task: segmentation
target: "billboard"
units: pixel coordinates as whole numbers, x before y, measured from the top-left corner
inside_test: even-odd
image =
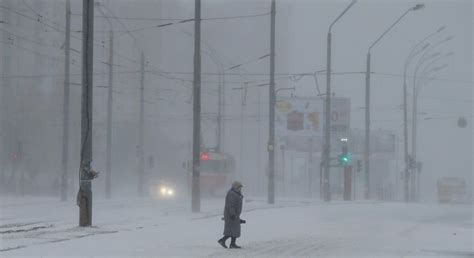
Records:
[[[337,98],[333,97],[331,100],[331,132],[338,134],[347,134],[350,130],[350,98]]]
[[[275,106],[275,127],[277,135],[282,136],[295,136],[314,137],[323,135],[323,102],[318,98],[284,98],[277,100]]]
[[[325,109],[325,98],[282,98],[276,102],[275,125],[276,133],[279,137],[287,150],[291,150],[307,152],[312,151],[317,152],[321,151],[324,143]],[[331,126],[332,142],[338,143],[340,137],[347,137],[350,131],[350,99],[346,98],[339,98],[333,97],[331,100]],[[332,144],[333,148],[337,144]]]

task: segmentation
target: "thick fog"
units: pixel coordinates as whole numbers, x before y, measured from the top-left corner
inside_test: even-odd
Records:
[[[331,28],[331,98],[346,104],[332,107],[345,117],[343,132],[331,131],[331,162],[337,163],[347,140],[350,163],[330,165],[329,183],[330,201],[324,199],[324,150],[325,104],[327,92],[328,30],[333,21],[349,6],[351,0],[277,0],[275,20],[275,67],[276,111],[274,179],[276,202],[324,204],[343,201],[346,189],[344,171],[350,166],[349,200],[426,205],[441,205],[445,182],[455,179],[461,192],[451,202],[462,204],[471,218],[462,243],[472,244],[473,158],[473,2],[469,0],[359,0],[344,13]],[[94,0],[92,144],[92,169],[100,174],[91,183],[95,201],[143,198],[160,199],[158,191],[163,184],[173,187],[173,203],[190,210],[193,148],[193,96],[195,41],[195,0]],[[35,197],[60,201],[62,188],[76,215],[76,198],[79,188],[81,152],[81,115],[83,48],[83,1],[71,0],[70,31],[70,51],[66,51],[66,0],[1,0],[0,5],[0,97],[0,196],[4,204],[0,218],[10,214],[8,203]],[[271,0],[201,0],[201,121],[200,140],[202,209],[206,211],[207,200],[218,203],[216,213],[221,214],[225,193],[236,179],[242,183],[245,199],[267,202],[269,179],[269,132],[270,126],[271,4]],[[317,105],[319,131],[313,135],[302,135],[280,124],[284,112],[280,103],[296,106]],[[407,109],[408,155],[414,156],[413,149],[416,144],[416,166],[410,169],[409,190],[414,196],[406,201],[403,90],[405,70],[407,87]],[[226,153],[230,165],[228,173],[221,181],[208,178],[205,153]],[[370,129],[371,135],[370,174],[366,174],[365,155],[367,53],[374,42],[370,52]],[[107,174],[107,134],[111,137],[110,178]],[[140,112],[143,106],[143,154],[140,150]],[[65,85],[66,76],[65,53],[69,52],[69,87]],[[249,252],[241,255],[277,255],[270,252],[255,253]],[[111,113],[109,109],[109,87],[113,87]],[[69,103],[64,104],[65,88],[69,89]],[[111,181],[110,196],[106,196],[107,178]],[[166,255],[195,255],[170,251]],[[68,142],[66,162],[64,155],[64,140]],[[124,255],[154,255],[154,253],[130,253]],[[384,254],[385,250],[358,254]],[[416,124],[416,143],[413,137],[414,120]],[[396,213],[406,209],[389,207]],[[410,10],[418,4],[424,4],[423,8]],[[140,181],[141,166],[144,172],[142,185]],[[319,253],[303,252],[298,255],[314,255]],[[416,119],[414,109],[414,92],[416,96]],[[111,130],[106,129],[111,114]],[[2,237],[5,247],[10,239]],[[125,200],[120,207],[129,207]],[[416,219],[424,220],[423,212]],[[67,125],[67,140],[63,137]],[[67,173],[62,167],[67,161]]]

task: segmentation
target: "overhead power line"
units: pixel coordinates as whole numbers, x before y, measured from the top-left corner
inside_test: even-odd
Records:
[[[166,18],[144,17],[123,17],[113,16],[115,17],[101,15],[103,16],[95,16],[95,18],[104,18],[102,19],[113,18],[119,20],[124,20],[145,21],[194,21],[194,18]],[[233,16],[217,17],[201,18],[201,21],[212,20],[227,20],[238,19],[251,18],[263,16],[266,16],[270,14],[270,11],[265,13],[246,15]],[[81,16],[82,18],[82,14],[71,14],[74,16]]]
[[[183,24],[184,23],[192,22],[195,20],[192,18],[188,19],[159,19],[157,20],[168,21],[174,21],[176,22],[171,22],[153,25],[151,26],[142,27],[133,29],[126,29],[123,31],[113,31],[121,33],[119,32],[127,33],[143,31],[145,30],[161,28],[173,25]],[[235,19],[250,18],[268,15],[271,13],[264,13],[262,14],[249,15],[237,16],[221,17],[207,18],[201,19],[201,21],[206,20],[210,21],[213,20],[224,20]],[[122,19],[114,15],[112,16],[98,16],[96,17],[107,18],[105,19],[111,18],[116,19],[120,24]],[[78,16],[83,16],[80,14],[74,14]],[[137,18],[135,19],[139,19],[141,18]],[[81,31],[77,31],[75,32],[79,32]]]
[[[23,50],[31,53],[38,56],[42,57],[42,58],[57,62],[63,62],[64,64],[64,60],[63,59],[47,55],[24,47],[14,43],[14,41],[0,41],[1,44],[9,45]],[[6,78],[10,78],[10,76],[5,76]],[[72,64],[74,64],[73,62]]]
[[[428,79],[432,81],[441,81],[454,82],[464,84],[471,84],[470,88],[474,83],[473,81],[469,81],[452,79],[442,78],[438,78],[434,79],[429,77],[422,77],[418,76],[415,78],[419,79]],[[402,77],[405,75],[401,74],[388,73],[378,72],[372,72],[372,74],[377,75],[385,76],[398,77]],[[408,78],[414,78],[416,77],[412,75],[407,75]]]
[[[12,8],[0,5],[0,8],[7,10],[17,15],[25,18],[32,21],[40,24],[45,27],[49,28],[59,33],[64,34],[67,32],[63,29],[59,28],[54,25],[52,25],[41,20],[44,18],[36,18],[32,17]],[[122,54],[114,50],[114,54],[127,60],[133,63],[138,64],[138,61],[137,61]],[[103,42],[94,41],[94,45],[98,46],[104,49],[108,49]],[[82,41],[82,38],[71,34],[71,38],[73,38],[79,41]]]
[[[50,47],[56,49],[56,50],[60,50],[60,46],[52,45],[54,44],[49,44],[38,41],[22,36],[8,31],[1,28],[0,27],[0,31],[11,35],[19,38],[20,39],[24,40],[24,41],[32,43],[38,45],[46,47]],[[12,39],[10,39],[14,41],[16,40]]]
[[[227,71],[232,70],[240,67],[244,65],[252,63],[263,59],[270,56],[270,54],[266,54],[266,55],[261,56],[257,58],[253,59],[247,61],[230,67],[224,70]],[[242,74],[240,73],[239,73],[240,75]]]

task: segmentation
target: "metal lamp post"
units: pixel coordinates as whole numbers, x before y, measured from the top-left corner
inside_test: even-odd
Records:
[[[327,60],[326,79],[327,79],[325,117],[325,135],[324,156],[323,160],[324,166],[323,182],[322,186],[324,190],[323,191],[324,200],[329,202],[330,198],[329,184],[330,164],[330,155],[331,119],[330,121],[331,113],[331,49],[331,44],[332,36],[331,32],[332,28],[341,17],[358,1],[353,0],[344,10],[330,25],[328,30],[327,39]]]
[[[430,51],[436,47],[451,40],[453,37],[448,35],[448,37],[432,45],[430,45],[420,58],[417,63],[415,69],[413,79],[413,105],[412,128],[412,153],[410,159],[413,161],[407,163],[411,163],[416,162],[416,146],[415,139],[416,137],[414,128],[416,123],[416,96],[415,98],[416,92],[416,86],[419,69],[426,63],[431,60],[432,60],[426,67],[425,71],[433,64],[441,58],[452,55],[452,51],[443,57],[440,52],[431,53]],[[415,192],[416,188],[415,183],[416,168],[409,166],[411,169],[408,174],[408,178],[411,178],[411,190],[408,194],[408,200],[415,200]]]
[[[433,68],[432,65],[441,59],[453,55],[453,52],[450,52],[444,55],[439,55],[439,53],[432,54],[432,58],[427,58],[416,68],[416,72],[414,77],[413,98],[413,103],[412,126],[412,158],[416,163],[417,151],[417,132],[418,110],[418,96],[421,89],[420,81],[425,78],[429,80],[435,79],[428,76],[432,73],[436,73],[443,69],[447,67],[447,65],[438,66]],[[419,194],[419,175],[416,171],[416,168],[413,168],[411,175],[411,192],[410,199],[413,201],[418,200]],[[417,78],[417,73],[420,66],[430,59],[434,59],[427,64],[425,68],[422,72],[421,78]]]
[[[408,142],[408,134],[407,111],[407,71],[410,64],[414,57],[415,57],[422,52],[427,49],[431,44],[427,43],[420,49],[419,48],[424,42],[433,36],[441,32],[445,29],[445,26],[442,26],[434,32],[428,35],[413,47],[410,52],[407,58],[404,66],[403,81],[403,116],[404,122],[403,120],[404,132],[403,130],[404,138],[404,161],[405,165],[404,170],[404,199],[407,203],[409,200],[409,165]]]
[[[397,24],[411,11],[415,11],[424,8],[424,4],[417,4],[417,5],[407,10],[387,29],[372,43],[368,49],[367,55],[366,68],[366,83],[365,98],[366,102],[365,113],[365,148],[364,152],[365,182],[365,188],[364,195],[365,199],[369,199],[370,195],[370,164],[369,160],[370,152],[370,70],[371,54],[371,50],[391,29]]]

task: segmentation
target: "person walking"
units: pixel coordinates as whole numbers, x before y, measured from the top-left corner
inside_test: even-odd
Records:
[[[231,242],[229,248],[242,248],[236,244],[236,240],[241,234],[241,224],[247,221],[240,219],[240,215],[242,210],[242,204],[243,196],[241,192],[242,186],[241,182],[237,181],[232,183],[231,189],[227,193],[225,201],[224,214],[224,236],[217,241],[222,247],[227,248],[225,241],[231,237]]]

